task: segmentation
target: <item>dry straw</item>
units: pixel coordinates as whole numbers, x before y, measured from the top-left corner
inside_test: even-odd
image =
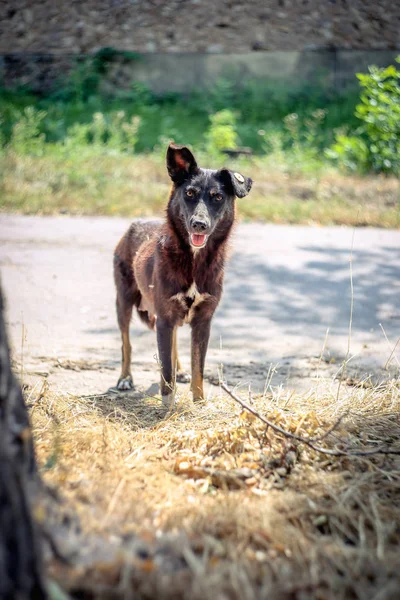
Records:
[[[166,576],[164,567],[156,561],[154,552],[147,558],[112,560],[106,569],[95,564],[53,572],[69,590],[92,590],[100,584],[115,597],[125,597],[133,585],[139,598],[149,593],[172,598],[259,597],[354,598],[392,597],[394,579],[398,582],[400,458],[379,454],[365,455],[365,450],[387,448],[399,453],[399,379],[393,379],[376,386],[343,384],[338,401],[334,385],[323,385],[304,394],[252,395],[251,411],[222,395],[202,405],[193,406],[186,397],[168,418],[158,399],[133,394],[78,398],[42,389],[31,407],[38,455],[47,483],[57,486],[80,517],[86,536],[98,535],[105,540],[139,539],[154,550],[166,534],[180,540],[178,549],[184,568]],[[309,440],[318,440],[325,450],[340,448],[340,453],[322,453],[313,449]]]

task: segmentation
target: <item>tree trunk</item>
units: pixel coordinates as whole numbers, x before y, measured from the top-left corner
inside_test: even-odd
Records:
[[[32,516],[29,495],[39,484],[28,415],[21,390],[11,371],[9,351],[3,312],[3,299],[0,289],[0,600],[10,600],[41,599],[47,597],[42,573],[41,548],[41,540]]]

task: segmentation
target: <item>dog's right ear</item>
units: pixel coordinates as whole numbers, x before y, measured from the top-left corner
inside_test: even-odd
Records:
[[[166,158],[168,174],[174,183],[183,183],[189,176],[194,174],[199,170],[195,158],[189,149],[185,146],[181,146],[171,143],[168,148]]]

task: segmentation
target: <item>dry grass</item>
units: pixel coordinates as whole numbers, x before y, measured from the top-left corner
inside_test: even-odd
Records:
[[[386,600],[397,598],[400,581],[398,545],[400,540],[400,456],[375,456],[354,459],[327,457],[277,435],[252,416],[242,412],[232,400],[222,395],[210,404],[192,406],[186,398],[173,415],[166,415],[158,400],[133,394],[80,398],[46,392],[30,400],[37,454],[47,483],[58,487],[79,516],[85,532],[122,545],[124,540],[133,538],[153,547],[168,534],[181,558],[180,566],[166,569],[165,562],[157,563],[156,554],[143,554],[136,559],[121,557],[108,565],[104,563],[52,571],[65,587],[83,597],[125,598],[134,597],[197,598],[367,599]],[[281,426],[304,437],[322,434],[343,412],[347,415],[338,428],[322,444],[361,449],[383,443],[399,446],[400,422],[400,386],[397,378],[376,387],[342,386],[339,400],[334,387],[322,386],[303,395],[253,397],[253,406]]]
[[[69,158],[50,154],[42,157],[22,156],[11,154],[0,156],[0,211],[32,214],[56,214],[60,213],[98,215],[147,216],[162,213],[170,187],[163,158],[156,154],[129,156],[95,155],[81,155],[77,153]],[[376,226],[398,228],[400,224],[399,200],[400,196],[400,181],[393,177],[374,176],[362,177],[344,175],[327,167],[306,171],[304,165],[288,165],[283,157],[272,156],[267,158],[242,161],[229,161],[229,166],[252,177],[255,183],[250,197],[239,202],[239,216],[244,219],[254,219],[278,223],[296,223],[343,224],[353,226]],[[210,160],[204,157],[200,164],[206,164]]]

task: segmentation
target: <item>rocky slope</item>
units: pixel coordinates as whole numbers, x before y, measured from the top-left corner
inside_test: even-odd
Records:
[[[218,53],[249,52],[263,50],[298,50],[334,47],[342,48],[385,49],[400,48],[400,4],[391,0],[279,0],[255,0],[246,3],[241,0],[218,1],[214,0],[88,0],[84,2],[74,0],[3,0],[0,4],[0,54],[14,53],[63,54],[90,53],[107,46],[119,49],[150,53],[161,52],[199,52]]]

